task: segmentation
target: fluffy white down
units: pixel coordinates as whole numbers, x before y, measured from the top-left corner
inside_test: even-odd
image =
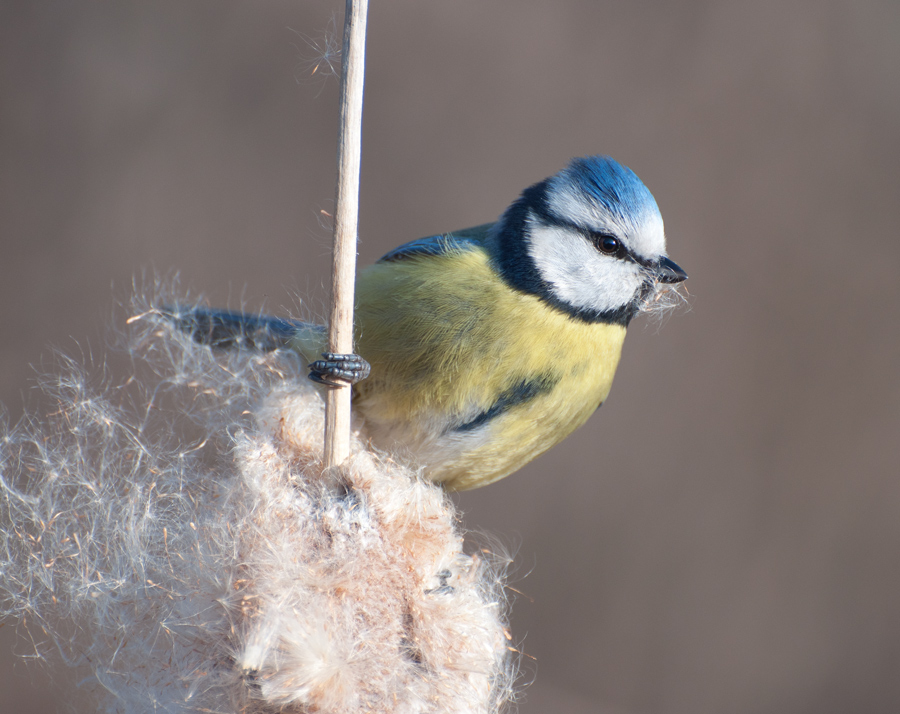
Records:
[[[136,366],[130,379],[95,390],[84,369],[71,362],[44,385],[53,402],[53,415],[0,431],[0,510],[8,520],[0,531],[0,615],[18,616],[36,635],[38,657],[62,653],[92,697],[84,711],[264,714],[300,710],[337,714],[439,712],[495,714],[511,696],[515,662],[508,646],[501,578],[482,553],[467,555],[452,503],[441,489],[354,441],[352,459],[341,474],[323,474],[321,463],[322,404],[293,355],[278,352],[263,356],[240,351],[214,353],[158,321],[146,303],[134,309],[129,347]]]

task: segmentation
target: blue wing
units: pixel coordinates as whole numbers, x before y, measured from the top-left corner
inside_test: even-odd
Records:
[[[391,262],[405,259],[416,256],[439,256],[453,251],[468,250],[483,246],[493,223],[489,223],[478,226],[450,233],[421,238],[402,245],[392,250],[380,258],[377,262]]]

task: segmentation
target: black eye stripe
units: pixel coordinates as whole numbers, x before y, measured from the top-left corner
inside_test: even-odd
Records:
[[[585,237],[599,252],[632,262],[644,267],[653,267],[654,261],[639,257],[630,251],[621,239],[612,234],[595,232],[564,219],[550,212],[543,202],[530,207],[531,213],[547,225],[568,228]],[[604,238],[612,238],[619,242],[619,249],[614,253],[607,253],[599,248],[598,241]]]
[[[585,231],[589,237],[590,240],[599,252],[622,259],[628,256],[628,251],[621,240],[612,235]]]

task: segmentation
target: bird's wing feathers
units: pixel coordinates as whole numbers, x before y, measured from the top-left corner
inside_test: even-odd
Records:
[[[489,223],[478,226],[448,233],[417,239],[402,245],[392,250],[380,258],[378,262],[392,262],[416,256],[439,256],[455,250],[464,250],[482,246],[491,228],[495,224]]]

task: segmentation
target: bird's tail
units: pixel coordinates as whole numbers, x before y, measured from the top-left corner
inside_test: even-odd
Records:
[[[233,349],[242,348],[268,352],[281,348],[298,349],[298,341],[315,333],[315,337],[324,338],[324,328],[318,325],[270,316],[193,307],[188,308],[166,307],[159,311],[162,316],[170,320],[179,329],[188,334],[197,342],[218,349]]]

